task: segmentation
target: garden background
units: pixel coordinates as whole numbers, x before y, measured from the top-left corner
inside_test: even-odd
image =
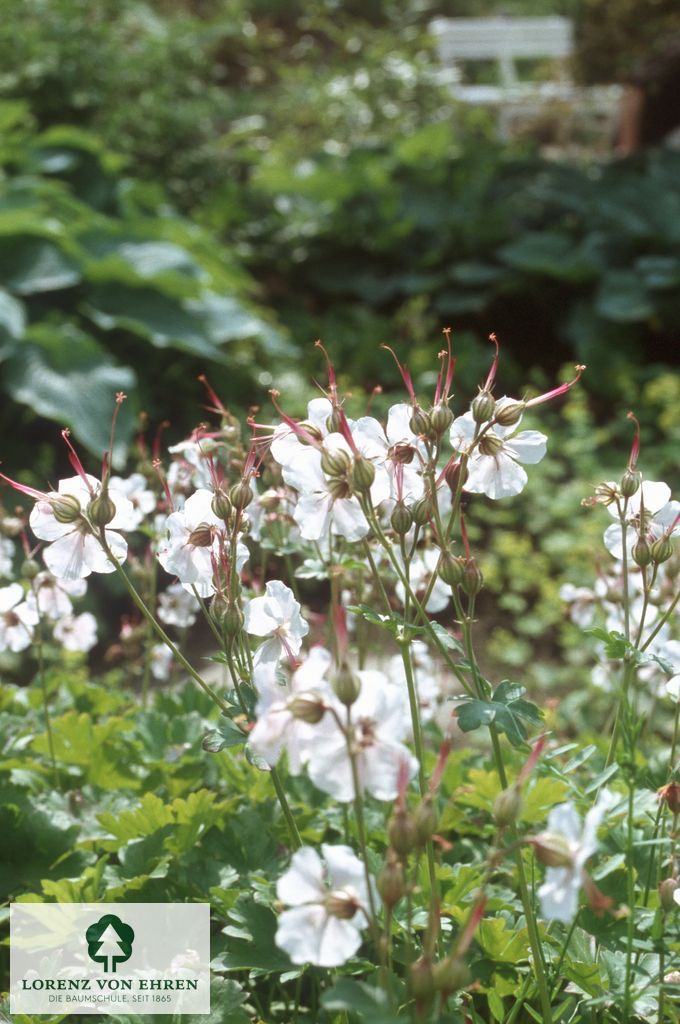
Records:
[[[597,481],[619,474],[630,446],[629,408],[640,419],[647,476],[673,480],[680,433],[680,152],[658,145],[622,159],[609,152],[544,155],[536,137],[499,141],[492,114],[453,102],[427,26],[434,16],[497,13],[494,0],[157,0],[5,0],[0,30],[0,426],[2,469],[35,487],[63,476],[68,460],[55,441],[64,425],[96,465],[107,443],[113,393],[129,395],[119,420],[117,462],[142,430],[149,445],[164,420],[164,444],[183,439],[204,414],[201,373],[241,421],[254,406],[265,423],[274,417],[267,390],[276,385],[291,413],[301,414],[324,370],[313,341],[323,339],[358,415],[375,389],[373,410],[387,409],[400,385],[399,373],[379,344],[393,345],[420,385],[430,387],[443,327],[452,327],[461,392],[470,393],[490,363],[489,332],[501,339],[500,393],[515,394],[572,376],[574,363],[588,364],[581,386],[546,414],[551,457],[535,469],[530,491],[489,515],[481,508],[472,539],[484,556],[485,669],[500,676],[522,669],[524,685],[550,703],[564,733],[582,736],[608,699],[589,687],[592,657],[558,594],[565,581],[588,584],[602,526],[579,503]],[[60,758],[68,767],[69,792],[38,795],[12,758],[5,762],[0,832],[6,840],[0,877],[3,900],[24,892],[97,898],[102,858],[142,835],[151,841],[118,861],[107,891],[128,898],[195,898],[194,866],[217,849],[215,823],[232,814],[232,862],[213,868],[211,898],[226,912],[235,912],[225,873],[246,871],[268,812],[266,787],[237,762],[208,765],[200,742],[205,703],[188,689],[159,695],[156,707],[131,717],[124,692],[139,685],[138,670],[115,661],[123,594],[109,577],[88,597],[92,610],[107,608],[110,628],[88,657],[68,656],[49,670],[56,706],[66,716]],[[504,14],[566,14],[576,22],[577,50],[571,73],[579,83],[621,82],[680,26],[677,6],[669,0],[504,0]],[[4,727],[40,711],[28,685],[36,668],[28,660],[2,653]],[[89,848],[76,847],[96,809],[76,806],[87,786],[100,793],[111,820],[125,807],[115,840],[92,834]],[[240,922],[269,956],[278,957],[252,907]],[[2,491],[3,521],[12,518],[16,495]],[[158,811],[158,832],[140,832],[140,821]],[[248,777],[255,813],[238,795]],[[179,767],[167,756],[168,748],[188,750]],[[230,796],[217,795],[225,772],[232,775]],[[157,793],[178,803],[160,808]],[[68,880],[83,872],[77,893]]]

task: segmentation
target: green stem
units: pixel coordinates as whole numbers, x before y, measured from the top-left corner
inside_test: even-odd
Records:
[[[38,674],[41,688],[49,752],[53,775],[55,788],[59,790],[60,786],[59,774],[56,759],[52,726],[51,717],[44,667],[44,657],[42,637],[42,621],[40,621],[37,632],[37,646]]]
[[[572,922],[561,950],[554,973],[554,986],[551,995],[551,1000],[556,997],[560,983],[560,974],[562,966],[577,924],[578,915],[575,915]]]
[[[624,1024],[628,1024],[631,1018],[631,994],[633,946],[635,927],[635,883],[632,859],[634,838],[633,824],[635,786],[632,778],[629,783],[627,834],[626,848],[628,892],[627,894],[628,906],[626,945],[626,962],[624,996],[623,1018]]]
[[[142,690],[141,695],[143,707],[147,707],[152,664],[152,651],[153,629],[150,623],[147,621],[145,652],[142,682]],[[157,577],[156,564],[154,559],[151,570],[150,603],[152,607],[156,605]]]
[[[270,776],[284,816],[286,821],[293,849],[296,850],[302,846],[302,841],[293,815],[289,804],[276,767],[272,767],[270,771]]]

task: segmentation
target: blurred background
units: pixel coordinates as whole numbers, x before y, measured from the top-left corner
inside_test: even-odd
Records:
[[[128,392],[120,425],[120,442],[131,441],[143,420],[150,434],[169,419],[168,442],[179,440],[202,416],[201,372],[237,414],[258,403],[271,418],[266,390],[276,383],[290,412],[302,412],[313,375],[324,378],[314,339],[322,338],[357,405],[380,383],[385,404],[401,382],[379,343],[394,345],[420,385],[430,387],[443,327],[452,326],[458,359],[458,391],[467,401],[490,363],[489,331],[503,344],[499,394],[544,387],[571,375],[574,362],[589,364],[584,380],[558,411],[546,410],[553,458],[540,467],[530,495],[492,513],[507,531],[487,534],[485,571],[491,591],[501,596],[501,617],[490,629],[489,657],[523,666],[546,634],[553,654],[556,628],[572,630],[572,659],[578,659],[577,633],[558,600],[559,572],[587,583],[601,524],[584,523],[579,499],[600,479],[623,468],[631,438],[625,412],[633,407],[642,423],[646,475],[673,474],[680,437],[679,350],[680,288],[680,9],[674,0],[97,0],[4,0],[0,30],[0,418],[4,470],[53,481],[65,459],[57,451],[58,428],[68,423],[79,446],[98,456],[106,444],[114,392]],[[520,617],[520,633],[507,631],[502,610]],[[485,532],[483,508],[476,539]]]

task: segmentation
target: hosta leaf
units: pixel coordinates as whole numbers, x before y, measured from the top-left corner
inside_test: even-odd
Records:
[[[47,239],[26,237],[17,239],[9,237],[2,240],[0,247],[0,281],[12,291],[22,295],[55,291],[71,287],[79,282],[81,278],[80,269],[73,259],[65,254],[56,244]]]
[[[0,288],[0,361],[12,353],[16,347],[16,343],[22,338],[25,330],[26,318],[23,304],[6,290]]]

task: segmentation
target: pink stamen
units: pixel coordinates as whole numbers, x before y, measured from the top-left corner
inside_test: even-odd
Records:
[[[333,622],[337,643],[338,660],[342,665],[347,659],[349,645],[346,612],[344,608],[337,604],[333,612]]]
[[[25,485],[13,480],[2,473],[0,473],[0,478],[9,484],[14,489],[19,492],[38,500],[49,500],[49,496],[45,492],[41,492],[27,485]]]
[[[571,380],[559,386],[544,394],[528,400],[524,405],[528,408],[549,401],[565,393],[579,381],[586,368],[583,364],[575,365],[576,376]]]
[[[389,346],[382,343],[380,347],[390,352],[397,366],[409,396],[413,405],[417,405],[417,400],[414,388],[410,374],[407,368],[400,363],[393,349]]]
[[[152,456],[154,461],[160,462],[161,458],[161,440],[162,434],[165,429],[169,428],[170,424],[170,420],[162,420],[158,426],[152,447]]]
[[[67,427],[60,432],[69,450],[68,458],[71,465],[77,474],[82,480],[91,496],[94,497],[95,492],[88,478],[84,468],[70,440],[70,431]]]
[[[543,734],[535,743],[530,754],[520,772],[518,778],[518,784],[523,784],[533,771],[541,755],[547,741],[547,736]]]
[[[227,410],[226,408],[210,384],[205,374],[199,374],[198,379],[203,385],[207,392],[209,397],[213,403],[213,406],[203,406],[208,411],[213,412],[221,416],[227,415]]]
[[[468,536],[463,512],[461,508],[460,515],[460,519],[461,535],[465,551],[466,558],[469,562],[473,558],[469,544]]]
[[[270,393],[273,405],[284,423],[299,437],[303,439],[306,443],[320,450],[322,446],[320,442],[300,424],[284,413],[276,401],[280,393],[275,389],[271,389]]]
[[[640,449],[640,426],[639,422],[632,412],[628,412],[627,419],[631,421],[635,424],[635,432],[628,463],[628,470],[632,472],[635,470]]]
[[[495,355],[484,386],[484,391],[491,391],[495,380],[499,359],[500,352],[498,339],[495,333],[489,334],[489,340],[495,345]]]
[[[331,400],[334,406],[337,404],[337,389],[335,372],[329,356],[325,348],[319,338],[315,342],[315,347],[321,350],[326,360],[328,380],[329,391],[331,395]]]
[[[397,777],[397,787],[398,793],[396,803],[397,809],[404,813],[406,809],[406,796],[409,779],[409,764],[404,760],[399,762]]]
[[[436,792],[440,784],[451,749],[451,742],[445,739],[441,744],[437,761],[430,781],[429,790],[432,795]]]
[[[152,462],[152,467],[160,482],[166,499],[167,505],[170,511],[174,511],[174,502],[166,479],[162,470],[162,464],[160,459],[154,459]]]

